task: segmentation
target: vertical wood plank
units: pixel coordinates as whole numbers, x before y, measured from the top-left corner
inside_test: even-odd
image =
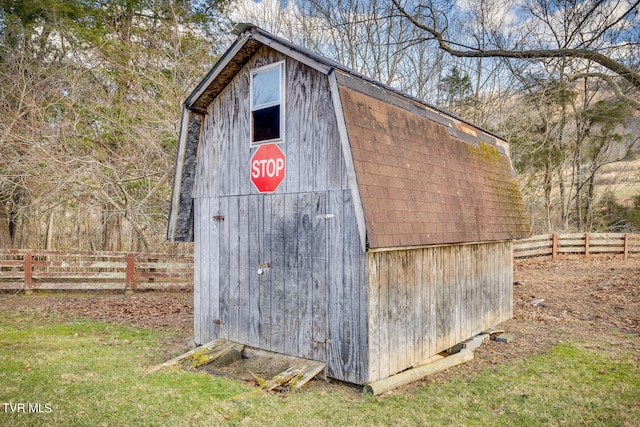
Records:
[[[337,121],[335,118],[331,118],[331,128],[328,132],[326,140],[327,154],[327,184],[326,188],[329,190],[341,189],[347,186],[349,182],[347,176],[345,161],[342,153],[342,149]],[[330,108],[332,114],[334,114],[333,109],[333,104]]]
[[[395,335],[398,337],[397,356],[398,371],[402,370],[404,366],[410,366],[412,363],[409,358],[410,346],[412,345],[413,331],[413,325],[409,318],[412,314],[409,310],[409,288],[410,284],[409,271],[409,259],[411,250],[405,251],[398,251],[395,260],[397,267],[396,291],[397,295],[396,301],[397,305],[396,314],[397,315]]]
[[[297,291],[296,295],[297,309],[297,330],[292,332],[297,335],[295,339],[298,343],[298,356],[311,358],[313,353],[312,346],[313,314],[314,279],[312,271],[315,263],[319,261],[319,256],[313,257],[313,249],[312,244],[314,224],[314,193],[302,193],[298,195],[297,213],[296,217],[298,234],[297,240],[298,246],[296,254],[297,260]]]
[[[443,334],[446,342],[445,347],[450,347],[456,344],[455,339],[455,332],[458,325],[455,320],[455,286],[456,276],[455,271],[456,267],[455,260],[455,247],[448,246],[450,247],[442,247],[445,266],[445,272],[444,305],[445,319],[444,323],[445,327]]]
[[[203,274],[207,266],[202,261],[204,260],[203,247],[206,247],[207,243],[203,235],[203,230],[202,219],[204,207],[201,199],[194,199],[194,341],[199,344],[205,343],[202,330],[203,326],[202,321],[202,314],[206,307],[207,301],[202,298]]]
[[[379,260],[380,274],[379,292],[380,306],[380,310],[378,314],[380,319],[379,332],[380,351],[379,358],[379,372],[380,378],[385,378],[391,374],[391,365],[390,354],[394,350],[390,342],[390,325],[391,321],[389,308],[390,300],[389,301],[390,288],[389,261],[386,256],[386,252],[377,254]]]
[[[211,297],[218,288],[218,279],[217,274],[211,274],[216,271],[217,261],[217,224],[212,220],[211,215],[217,208],[217,199],[205,197],[194,200],[196,219],[194,226],[194,231],[198,237],[194,249],[195,254],[194,275],[194,340],[198,343],[204,343],[216,338],[217,332],[212,320],[218,317],[218,307],[216,298]]]
[[[263,231],[263,197],[251,194],[248,198],[248,224],[247,231],[248,235],[249,257],[247,268],[249,272],[248,277],[248,296],[249,300],[248,307],[248,345],[255,347],[260,347],[260,329],[261,291],[260,287],[261,279],[264,274],[259,274],[258,270],[263,262],[260,242],[262,241],[261,234]]]
[[[230,297],[230,230],[232,222],[229,213],[229,197],[219,197],[220,211],[220,215],[224,216],[224,220],[220,222],[220,268],[220,315],[218,325],[218,333],[220,338],[229,339],[230,305],[231,304]]]
[[[497,324],[500,312],[500,305],[502,289],[501,285],[502,283],[502,278],[499,272],[499,261],[502,257],[501,249],[502,245],[499,242],[495,244],[496,251],[495,255],[488,263],[490,270],[491,298],[488,302],[490,317],[489,323],[493,325]]]
[[[486,252],[479,265],[479,274],[483,278],[481,299],[480,301],[482,308],[482,315],[481,324],[487,324],[491,323],[491,316],[490,303],[492,295],[492,285],[491,262],[490,258],[486,257]]]
[[[327,352],[327,368],[329,376],[340,379],[345,379],[344,365],[342,344],[343,312],[343,306],[346,302],[344,292],[344,263],[343,250],[344,246],[343,233],[344,220],[342,191],[330,191],[328,195],[328,213],[334,215],[328,223],[328,234],[329,260],[327,282],[328,286],[327,323],[328,333]]]
[[[253,193],[254,187],[250,180],[250,158],[252,154],[249,141],[250,141],[251,117],[249,103],[249,73],[242,73],[238,82],[237,96],[236,100],[237,104],[234,107],[234,112],[238,122],[237,131],[237,136],[233,139],[237,141],[235,148],[238,150],[238,163],[237,167],[238,187],[238,194],[243,194],[248,195]]]
[[[287,70],[287,161],[291,160],[291,167],[295,172],[295,176],[288,176],[287,192],[308,192],[313,190],[313,177],[316,172],[312,151],[315,144],[321,144],[322,140],[314,140],[314,122],[320,122],[324,120],[313,120],[308,116],[310,112],[315,112],[316,105],[313,96],[316,91],[312,90],[314,82],[313,75],[315,71],[300,62],[289,59],[286,64]]]
[[[283,307],[282,338],[285,351],[287,354],[298,355],[300,343],[298,342],[299,316],[298,260],[298,241],[299,237],[298,228],[298,215],[300,214],[298,203],[298,193],[287,193],[284,197],[285,201],[284,208],[284,250],[282,254],[284,258],[282,263],[284,267],[283,274],[283,288],[282,297]]]
[[[192,190],[191,194],[193,198],[208,197],[216,197],[219,193],[219,180],[217,177],[221,145],[220,140],[214,137],[217,130],[212,124],[212,114],[208,114],[203,120],[201,141],[197,150],[197,157],[195,181]]]
[[[424,353],[424,337],[422,333],[422,325],[425,320],[423,314],[423,294],[422,290],[423,284],[422,264],[423,258],[422,259],[423,249],[412,250],[411,266],[412,272],[412,292],[410,296],[410,308],[413,319],[413,336],[412,343],[411,365],[419,362],[425,358]]]
[[[249,150],[248,144],[244,141],[236,141],[239,143],[231,144],[225,144],[229,147],[227,166],[227,174],[224,178],[228,183],[227,195],[238,195],[239,191],[241,176],[244,178],[247,174],[241,167],[240,162],[241,152],[245,150]],[[237,97],[232,97],[225,105],[225,123],[238,123],[231,132],[238,131],[241,127],[241,121],[243,114],[238,114],[238,105],[240,101]],[[237,138],[232,139],[237,140]]]
[[[446,349],[445,336],[445,329],[447,326],[445,296],[445,272],[446,264],[443,259],[441,248],[434,248],[436,268],[435,287],[436,320],[436,351],[441,351]]]
[[[212,313],[212,309],[210,306],[210,284],[211,277],[208,263],[212,261],[211,245],[212,247],[211,236],[212,226],[210,197],[198,199],[199,210],[198,227],[198,233],[197,235],[200,240],[200,251],[199,257],[203,264],[197,269],[200,270],[199,279],[200,283],[198,297],[198,305],[201,339],[200,343],[204,343],[209,342],[213,334]],[[195,299],[194,301],[194,314],[195,312]]]
[[[493,315],[492,318],[492,325],[498,324],[502,313],[502,306],[505,296],[505,279],[508,273],[507,269],[502,264],[505,245],[501,242],[496,242],[496,254],[492,261],[492,267],[494,290],[495,299],[492,304],[493,305],[492,310]],[[504,269],[504,271],[500,270]]]
[[[255,264],[251,263],[249,251],[250,248],[249,239],[253,227],[249,227],[249,196],[238,196],[238,239],[237,243],[238,261],[237,310],[238,315],[237,326],[237,342],[244,344],[249,344],[249,338],[250,332],[253,327],[250,322],[251,318],[250,308],[251,306],[250,277],[256,275],[256,271]]]
[[[368,305],[367,309],[368,323],[368,346],[367,350],[368,356],[368,381],[375,381],[380,379],[380,354],[382,351],[380,341],[381,315],[380,286],[381,279],[380,276],[381,270],[379,253],[368,253],[368,265],[369,263],[367,284],[368,290]]]
[[[468,263],[469,255],[470,251],[463,247],[462,250],[457,251],[456,255],[457,259],[457,275],[460,276],[457,291],[458,300],[457,319],[459,325],[458,328],[457,338],[459,342],[463,341],[470,337],[468,334],[469,330],[468,325],[468,294],[470,287],[470,283],[469,279],[473,272]]]
[[[501,306],[503,310],[500,320],[501,321],[512,318],[513,314],[513,258],[513,242],[511,241],[505,243],[506,247],[501,265],[503,265],[507,272],[507,276],[502,284],[503,288],[505,291],[506,297]]]
[[[472,330],[475,325],[479,324],[477,317],[477,308],[475,302],[475,297],[477,289],[477,283],[476,279],[477,273],[477,268],[475,260],[479,255],[480,252],[477,249],[467,255],[467,264],[471,272],[469,275],[469,282],[467,286],[467,314],[468,318],[466,331],[468,335],[473,332]]]
[[[425,249],[423,259],[424,266],[423,271],[427,274],[425,278],[426,286],[423,294],[426,302],[426,319],[423,332],[427,338],[427,346],[426,355],[430,356],[436,353],[436,337],[437,331],[436,327],[437,323],[436,300],[437,274],[437,268],[434,250],[429,249]]]
[[[296,193],[302,190],[300,185],[301,175],[305,173],[313,173],[313,170],[302,170],[301,147],[301,133],[308,129],[309,124],[300,122],[302,111],[300,105],[304,104],[304,100],[300,101],[301,98],[305,99],[305,94],[299,85],[300,82],[296,73],[303,65],[288,57],[285,66],[286,70],[286,97],[285,114],[286,118],[285,143],[281,145],[281,149],[285,152],[286,156],[287,167],[286,177],[283,183],[279,186],[278,192]]]
[[[326,220],[322,217],[326,212],[324,193],[310,193],[308,194],[300,194],[298,208],[299,212],[298,219],[298,269],[299,273],[298,308],[299,321],[298,340],[300,346],[299,351],[299,356],[320,360],[325,358],[324,350],[326,335],[326,240],[325,234]]]
[[[366,320],[362,316],[362,312],[366,310],[366,291],[364,285],[364,277],[366,266],[366,259],[365,252],[360,249],[359,233],[357,228],[356,215],[351,190],[343,190],[343,239],[344,273],[345,303],[343,307],[343,320],[344,324],[343,331],[343,361],[346,357],[345,370],[350,381],[362,383],[368,370],[366,354]]]
[[[225,223],[228,227],[228,246],[229,260],[228,281],[229,285],[228,304],[228,324],[227,322],[229,340],[241,342],[240,330],[241,330],[239,306],[240,304],[240,251],[239,244],[240,238],[239,215],[239,197],[235,196],[231,196],[227,198],[228,204],[225,219]]]
[[[453,345],[463,341],[461,327],[461,292],[464,282],[464,274],[465,266],[462,265],[460,254],[463,248],[459,246],[454,246],[450,255],[452,263],[452,268],[451,272],[452,276],[451,282],[453,286],[451,291],[452,325],[453,329],[452,339]]]
[[[272,347],[271,343],[272,329],[271,311],[272,299],[272,277],[271,266],[261,274],[263,275],[259,275],[259,338],[260,348],[270,350]],[[270,240],[272,224],[272,204],[273,196],[257,196],[262,202],[262,226],[258,234],[260,263],[272,265],[273,261],[271,255],[271,242]]]
[[[369,293],[366,284],[367,278],[369,273],[368,270],[367,253],[358,249],[362,248],[362,244],[358,241],[353,247],[354,253],[358,253],[358,264],[360,267],[358,283],[360,294],[360,307],[358,311],[359,317],[359,336],[358,340],[359,346],[359,371],[361,382],[366,382],[368,379],[367,375],[369,359],[367,352],[368,321],[367,316],[367,308],[369,304]],[[360,239],[358,234],[356,240]]]
[[[202,260],[207,264],[200,267],[207,270],[208,295],[207,310],[208,315],[205,321],[207,322],[208,335],[205,343],[218,338],[219,334],[219,328],[216,321],[220,319],[220,276],[219,272],[220,260],[220,229],[222,226],[222,221],[214,220],[214,216],[219,217],[224,215],[220,210],[219,198],[212,197],[207,199],[208,205],[208,209],[204,211],[203,219],[205,220],[203,227],[209,227],[207,246],[208,257]]]
[[[220,135],[218,136],[223,142],[220,148],[220,157],[215,169],[218,169],[218,176],[220,177],[219,186],[220,196],[228,196],[232,194],[231,189],[231,175],[239,173],[238,169],[232,169],[231,165],[233,154],[233,147],[241,142],[232,136],[234,136],[235,125],[229,129],[228,127],[220,128]],[[224,126],[225,122],[227,124],[225,115],[226,111],[226,103],[229,102],[226,98],[226,102],[222,105],[217,106],[216,110],[219,121],[213,125]]]
[[[331,188],[328,183],[330,175],[329,166],[330,168],[329,151],[332,149],[340,153],[341,151],[339,143],[337,126],[327,78],[323,75],[319,75],[315,85],[316,89],[314,92],[316,96],[312,102],[317,112],[317,117],[322,117],[324,120],[314,120],[309,116],[310,122],[314,123],[314,134],[311,140],[311,145],[313,150],[311,156],[315,165],[315,171],[313,175],[313,182],[310,183],[315,191]],[[311,115],[316,111],[310,110]],[[332,188],[343,188],[341,186]]]
[[[327,299],[328,287],[327,283],[328,271],[328,254],[327,231],[329,218],[326,218],[327,210],[327,194],[323,192],[321,193],[316,193],[313,199],[314,207],[312,215],[313,217],[313,235],[311,241],[311,254],[317,254],[318,258],[314,258],[314,262],[311,269],[312,279],[312,335],[311,340],[312,352],[311,357],[316,360],[326,361],[327,357],[326,350],[328,336],[327,325]]]
[[[269,273],[271,276],[271,282],[270,287],[271,295],[270,350],[285,353],[286,347],[284,332],[285,306],[284,302],[286,297],[285,280],[285,261],[284,257],[285,249],[285,195],[279,194],[275,194],[270,197],[272,202],[271,209],[271,228],[265,232],[265,243],[270,241],[270,248],[272,264]]]
[[[342,259],[342,252],[339,243],[342,237],[341,232],[342,219],[341,198],[336,198],[340,191],[330,191],[328,194],[328,212],[335,216],[328,223],[328,233],[327,237],[328,251],[328,269],[327,284],[328,288],[327,321],[327,330],[328,338],[326,347],[327,353],[327,367],[328,375],[335,378],[342,378],[340,355],[338,345],[339,333],[337,329],[338,325],[341,321],[341,302],[343,298],[341,293]]]
[[[388,334],[389,344],[389,369],[391,373],[398,372],[400,364],[400,356],[399,351],[400,339],[398,332],[400,328],[399,315],[399,310],[400,304],[398,286],[398,272],[399,268],[398,264],[397,251],[386,253],[387,262],[389,267],[388,286],[388,296],[387,317],[389,320]]]

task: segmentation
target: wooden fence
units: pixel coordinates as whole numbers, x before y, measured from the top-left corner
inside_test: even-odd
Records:
[[[640,254],[640,234],[620,233],[581,233],[559,234],[536,235],[526,239],[514,241],[514,258],[541,257],[547,257],[555,260],[572,255],[589,256],[593,254],[621,254],[626,259],[630,256]]]
[[[130,292],[137,290],[166,290],[193,289],[193,266],[193,256],[144,253],[24,250],[0,250],[0,290],[23,290],[28,293],[38,289],[61,290],[123,290]],[[640,234],[618,233],[574,233],[570,234],[547,234],[514,241],[514,258],[541,257],[556,259],[572,255],[588,256],[594,254],[618,254],[626,258],[640,254]]]
[[[4,250],[0,250],[0,289],[9,290],[24,290],[27,294],[37,289],[76,290],[124,290],[130,292],[137,290],[164,290],[193,289],[193,257],[163,254],[110,252]]]

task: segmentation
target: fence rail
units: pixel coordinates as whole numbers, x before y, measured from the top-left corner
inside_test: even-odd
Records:
[[[530,238],[514,241],[514,258],[541,257],[547,257],[554,260],[571,255],[589,256],[593,254],[622,254],[626,260],[630,256],[640,253],[640,234],[620,233],[575,233],[559,234],[555,233],[534,236]]]
[[[0,289],[8,289],[23,290],[28,293],[36,289],[77,290],[124,290],[130,292],[137,290],[172,290],[193,288],[193,256],[146,253],[59,251],[0,250]]]
[[[24,250],[0,250],[0,290],[23,290],[28,293],[38,289],[61,290],[124,290],[130,292],[137,290],[166,290],[193,289],[194,261],[192,256],[146,253]],[[514,258],[543,257],[558,259],[571,255],[588,256],[594,254],[622,254],[625,259],[631,256],[640,254],[640,234],[618,233],[584,233],[556,234],[536,235],[535,237],[514,241]]]

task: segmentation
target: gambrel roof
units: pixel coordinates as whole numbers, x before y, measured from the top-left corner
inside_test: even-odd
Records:
[[[239,37],[185,101],[168,230],[168,240],[187,241],[193,239],[191,188],[193,184],[195,157],[200,136],[200,114],[205,113],[208,106],[247,62],[262,46],[266,45],[327,75],[329,81],[358,221],[361,239],[369,249],[403,248],[447,244],[509,240],[529,236],[529,227],[521,196],[510,161],[508,144],[505,140],[464,120],[362,75],[252,25],[242,24],[235,30]]]

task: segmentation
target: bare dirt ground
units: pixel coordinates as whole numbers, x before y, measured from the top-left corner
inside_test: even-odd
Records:
[[[640,346],[640,256],[624,260],[620,256],[566,259],[558,261],[532,259],[515,261],[514,274],[514,317],[496,327],[515,337],[510,343],[487,341],[475,351],[475,360],[431,377],[423,381],[446,381],[454,377],[465,376],[485,367],[541,353],[560,342],[606,343],[608,347],[638,351]],[[166,344],[166,357],[170,358],[188,349],[187,341],[192,334],[193,316],[193,294],[189,292],[146,292],[130,295],[90,293],[36,293],[30,296],[19,294],[0,294],[0,310],[34,311],[43,314],[64,312],[68,316],[93,319],[146,328],[159,328],[176,331]],[[339,383],[324,384],[320,381],[312,381],[307,387],[338,388],[355,392],[355,388]],[[422,384],[418,382],[397,391],[400,392]]]

